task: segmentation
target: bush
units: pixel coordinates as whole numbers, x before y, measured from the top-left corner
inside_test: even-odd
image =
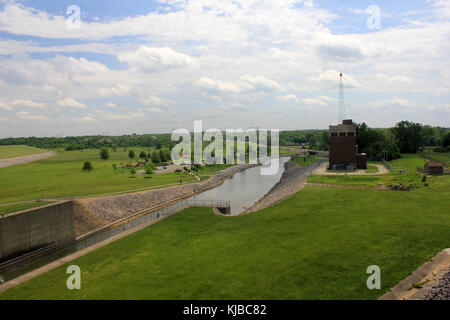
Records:
[[[128,156],[130,159],[134,159],[135,158],[135,154],[133,150],[130,150],[128,154]]]
[[[422,182],[426,182],[427,178],[427,176],[425,175],[423,175],[422,180]]]
[[[91,162],[87,161],[88,162],[84,162],[83,169],[83,171],[89,171],[93,170],[93,166],[92,166]]]
[[[151,167],[147,166],[145,169],[145,174],[149,175],[153,174],[153,169]]]
[[[433,152],[439,153],[443,153],[450,152],[450,146],[444,147],[446,146],[440,146],[435,148],[434,147]]]
[[[100,156],[102,160],[107,161],[105,160],[109,159],[109,152],[107,148],[102,148],[100,151]]]

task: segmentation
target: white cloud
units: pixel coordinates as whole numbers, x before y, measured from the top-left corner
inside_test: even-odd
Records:
[[[10,111],[12,111],[12,108],[8,105],[4,103],[0,102],[0,109]]]
[[[289,101],[298,102],[299,100],[297,96],[293,94],[290,94],[286,95],[277,97],[278,100],[283,101]]]
[[[100,88],[98,91],[100,95],[105,97],[118,96],[124,96],[128,95],[132,93],[132,88],[131,86],[120,83],[119,82],[116,86],[109,88]]]
[[[58,101],[58,105],[63,107],[76,108],[80,108],[82,109],[86,108],[86,105],[70,97],[68,97],[64,99]]]
[[[109,102],[110,103],[106,103],[106,106],[110,108],[117,108],[117,105],[115,103]]]
[[[195,82],[195,86],[200,89],[207,92],[215,93],[219,92],[234,93],[238,93],[241,91],[239,87],[235,84],[231,82],[223,82],[219,80],[214,80],[206,77],[202,77]]]
[[[165,99],[163,99],[154,95],[151,96],[140,98],[140,101],[147,105],[156,106],[166,106],[168,105],[168,101]]]
[[[29,112],[25,111],[19,111],[21,112],[17,112],[17,116],[18,115],[20,119],[33,120],[47,120],[48,118],[44,116],[40,115],[34,115]]]
[[[90,116],[87,116],[83,117],[76,117],[72,118],[73,121],[78,122],[94,122],[98,121],[94,119],[94,118]]]
[[[175,51],[168,47],[164,47],[160,48],[156,47],[141,46],[137,51],[118,55],[118,60],[121,62],[126,62],[132,69],[137,71],[152,72],[165,71],[167,70],[181,68],[195,65],[195,60],[189,56]]]
[[[41,109],[46,107],[44,103],[37,102],[30,100],[16,100],[12,102],[13,107],[14,106],[17,106],[33,108],[37,108]]]
[[[275,91],[284,89],[283,88],[283,86],[279,84],[275,81],[267,78],[263,76],[253,76],[246,74],[241,77],[241,81],[242,79],[249,87],[249,89],[258,91],[269,92]]]
[[[307,105],[314,105],[325,106],[328,104],[322,100],[315,98],[306,98],[302,100],[303,103]]]

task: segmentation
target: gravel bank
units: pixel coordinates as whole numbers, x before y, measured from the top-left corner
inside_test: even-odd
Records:
[[[432,288],[427,294],[424,298],[424,300],[450,300],[450,272],[448,272],[442,277],[437,285],[432,287]]]
[[[251,207],[246,213],[250,212],[254,212],[268,207],[278,203],[283,200],[300,190],[305,184],[307,177],[311,175],[320,165],[320,162],[308,167],[298,167],[295,163],[288,161],[285,165],[285,170],[281,178],[279,183],[272,188],[265,196]]]
[[[227,168],[214,175],[207,180],[195,183],[152,190],[135,193],[93,198],[76,199],[75,220],[75,227],[77,236],[86,232],[102,226],[141,211],[173,201],[182,199],[203,191],[210,189],[222,183],[222,182],[238,172],[256,166],[254,165],[245,164]]]

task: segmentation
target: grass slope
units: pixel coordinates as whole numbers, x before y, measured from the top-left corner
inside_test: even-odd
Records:
[[[47,152],[48,150],[22,145],[14,145],[12,146],[0,146],[0,159],[5,159],[23,156],[42,153]]]
[[[32,200],[40,198],[82,196],[118,192],[153,187],[175,183],[179,183],[180,179],[184,181],[194,181],[195,178],[185,173],[170,173],[158,175],[152,175],[150,180],[140,176],[131,179],[129,171],[118,168],[115,172],[112,167],[113,163],[119,164],[122,160],[125,164],[132,161],[128,159],[128,151],[109,152],[111,159],[104,161],[99,158],[99,150],[88,150],[83,152],[79,151],[59,151],[56,156],[46,159],[30,163],[0,169],[0,205],[25,200]],[[82,172],[83,161],[91,161],[95,170],[90,172]],[[142,148],[133,148],[137,156],[141,150],[148,150]]]
[[[53,202],[45,201],[33,201],[35,202],[22,203],[11,205],[4,206],[0,206],[0,214],[7,214],[16,212],[28,209],[44,206]]]
[[[441,250],[449,246],[450,232],[450,182],[449,177],[441,176],[430,187],[407,192],[344,189],[310,186],[277,205],[256,213],[232,218],[216,216],[207,208],[191,208],[69,263],[80,266],[82,273],[82,291],[66,289],[66,265],[0,294],[1,299],[376,299]],[[382,290],[370,290],[366,289],[367,267],[374,264],[380,266],[382,274]]]

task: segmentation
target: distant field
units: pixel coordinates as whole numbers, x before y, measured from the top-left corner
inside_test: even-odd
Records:
[[[195,178],[185,173],[170,173],[158,175],[152,175],[150,179],[140,176],[131,178],[128,170],[119,168],[115,172],[112,166],[113,163],[119,164],[121,162],[128,163],[132,161],[128,157],[128,150],[132,149],[137,156],[142,150],[150,153],[151,149],[143,148],[129,148],[126,152],[121,149],[116,152],[110,151],[111,159],[104,161],[99,158],[99,150],[73,151],[58,151],[57,155],[51,158],[29,163],[0,169],[0,204],[4,204],[27,200],[32,200],[42,198],[53,198],[94,195],[154,187],[175,183],[179,183],[180,179],[185,182],[195,180]],[[94,168],[92,172],[83,172],[82,168],[84,161],[91,161]]]
[[[30,202],[17,204],[5,206],[0,206],[0,214],[8,214],[20,211],[38,207],[47,205],[48,204],[52,203],[53,202],[45,201],[33,201],[35,202]]]
[[[35,154],[41,153],[48,152],[48,150],[22,145],[16,145],[12,146],[0,146],[0,159],[4,159],[17,157]]]
[[[432,177],[430,187],[408,192],[349,189],[309,186],[277,205],[255,213],[231,218],[214,215],[209,208],[190,208],[154,225],[99,249],[70,263],[0,294],[0,299],[376,299],[440,251],[449,246],[450,232],[450,176]],[[66,269],[69,264],[81,267],[82,290],[68,290]],[[367,267],[376,264],[381,268],[382,290],[367,290]]]
[[[297,153],[302,150],[301,147],[297,146],[280,146],[280,155],[292,155]],[[296,152],[293,152],[294,151]]]
[[[309,166],[314,164],[318,162],[321,158],[316,156],[305,157],[295,156],[290,159],[296,164],[299,166]]]

